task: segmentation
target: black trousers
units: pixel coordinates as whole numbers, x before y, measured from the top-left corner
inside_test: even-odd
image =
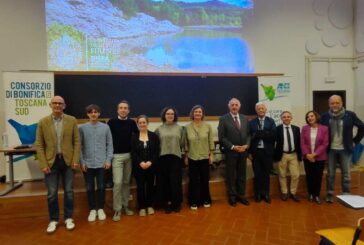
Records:
[[[260,195],[269,195],[270,187],[270,172],[272,168],[273,158],[274,157],[266,153],[264,149],[257,149],[255,153],[253,155],[253,161],[254,183],[254,193],[256,197]]]
[[[211,204],[211,200],[209,188],[209,160],[207,159],[199,160],[195,160],[189,159],[189,204],[191,205],[195,204],[196,205],[200,205],[206,202]]]
[[[144,209],[148,207],[152,207],[153,199],[153,191],[155,174],[154,173],[154,169],[152,168],[151,167],[145,170],[137,166],[134,170],[134,175],[136,180],[137,186],[137,195],[138,205],[139,209]]]
[[[240,198],[245,197],[246,175],[246,163],[247,155],[246,153],[240,154],[235,154],[225,153],[225,166],[226,174],[225,178],[226,180],[228,199],[235,201]]]
[[[306,159],[304,159],[304,166],[306,175],[306,179],[307,189],[309,195],[318,196],[320,196],[321,185],[322,181],[322,177],[325,165],[325,161],[317,161],[312,163]]]
[[[105,198],[105,183],[104,185],[105,169],[103,168],[88,168],[84,175],[85,180],[89,207],[90,210],[98,209],[102,209],[104,208]],[[95,178],[96,180],[97,185],[97,189],[95,192]]]
[[[177,208],[181,205],[182,201],[182,162],[180,158],[174,155],[164,155],[160,157],[160,174],[161,174],[160,178],[162,190],[163,200],[163,204],[166,206],[170,202],[172,208]]]

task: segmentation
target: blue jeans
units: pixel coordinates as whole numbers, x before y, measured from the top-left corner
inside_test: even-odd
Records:
[[[72,218],[73,212],[73,195],[74,197],[73,190],[73,171],[70,167],[66,165],[63,158],[56,157],[55,161],[51,169],[51,173],[45,175],[45,183],[48,191],[47,195],[49,216],[51,221],[58,221],[59,219],[58,189],[59,183],[59,177],[62,177],[62,180],[64,188],[64,219]]]
[[[102,209],[104,208],[105,198],[105,186],[104,182],[105,170],[104,168],[88,168],[84,175],[86,186],[87,195],[89,207],[90,210],[98,209]],[[95,191],[95,180],[96,178],[97,187],[97,191]]]
[[[351,157],[351,153],[349,153],[344,150],[330,150],[329,155],[328,169],[327,182],[327,192],[329,195],[333,195],[334,191],[334,187],[336,168],[337,164],[339,164],[341,169],[341,181],[342,189],[343,193],[350,193],[351,174],[350,173]]]

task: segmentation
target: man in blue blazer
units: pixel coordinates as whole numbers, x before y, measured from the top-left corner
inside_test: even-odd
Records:
[[[337,164],[340,164],[341,170],[341,182],[343,194],[349,194],[350,190],[351,176],[350,172],[351,162],[351,157],[354,145],[359,144],[364,135],[364,125],[354,112],[346,110],[343,106],[342,98],[338,95],[332,95],[329,99],[329,111],[324,113],[321,117],[321,124],[328,126],[330,134],[329,135],[330,144],[328,148],[329,150],[329,157],[327,181],[327,193],[326,202],[333,203],[334,185],[336,169]],[[354,138],[353,134],[353,128],[357,126],[357,132]]]
[[[225,154],[226,174],[226,178],[227,192],[229,200],[229,204],[234,207],[236,206],[236,202],[238,201],[245,205],[249,205],[249,201],[245,197],[246,171],[246,162],[248,149],[250,144],[249,125],[246,116],[239,114],[241,104],[239,100],[233,97],[228,104],[229,110],[230,112],[222,116],[219,121],[218,130],[218,135],[221,148]]]
[[[256,202],[260,202],[263,198],[267,203],[271,203],[271,199],[269,194],[270,178],[270,172],[272,168],[273,164],[274,149],[276,134],[276,126],[274,120],[271,118],[266,116],[267,109],[264,103],[258,102],[255,107],[257,114],[257,118],[250,121],[251,145],[249,151],[251,160],[253,164],[254,178],[254,191]]]

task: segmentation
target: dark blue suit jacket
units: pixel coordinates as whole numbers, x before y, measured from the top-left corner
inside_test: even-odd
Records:
[[[359,119],[355,113],[351,111],[345,111],[345,114],[343,118],[343,143],[345,151],[352,153],[353,149],[353,143],[357,144],[360,142],[364,135],[364,126],[363,122]],[[330,132],[329,134],[329,138],[330,138],[329,142],[331,145],[331,137],[330,120],[330,116],[328,112],[325,112],[321,117],[320,123],[327,126],[328,127]],[[356,126],[358,130],[356,135],[357,136],[353,137],[353,130],[354,126]],[[330,149],[330,145],[329,144],[328,150]]]
[[[250,128],[251,140],[251,144],[249,150],[250,153],[254,155],[256,152],[258,144],[260,140],[263,140],[265,153],[268,155],[273,156],[274,152],[274,148],[276,136],[276,127],[275,123],[273,119],[269,117],[265,117],[264,125],[264,129],[263,130],[259,130],[259,125],[260,125],[258,117],[249,122]]]

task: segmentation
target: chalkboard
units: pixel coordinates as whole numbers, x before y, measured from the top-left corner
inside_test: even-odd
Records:
[[[96,104],[100,106],[102,110],[101,117],[106,118],[115,117],[117,105],[121,100],[127,100],[130,104],[130,115],[134,117],[144,113],[150,117],[159,117],[162,109],[166,106],[173,106],[177,109],[179,116],[187,116],[194,105],[199,104],[203,105],[207,116],[219,116],[228,112],[227,104],[230,98],[235,97],[239,99],[242,103],[241,112],[248,115],[255,114],[254,106],[258,99],[258,86],[257,77],[253,76],[178,76],[162,75],[158,76],[140,75],[109,75],[89,74],[55,74],[55,94],[64,97],[67,105],[65,112],[78,118],[86,118],[85,107],[90,104]]]

